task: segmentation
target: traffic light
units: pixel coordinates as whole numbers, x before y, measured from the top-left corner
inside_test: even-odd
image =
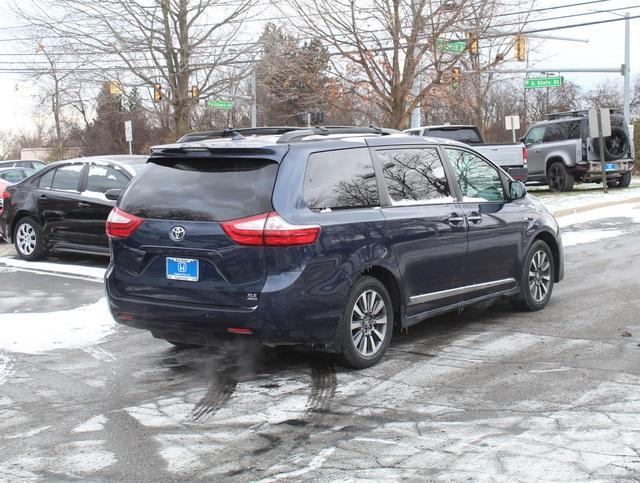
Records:
[[[121,85],[118,81],[110,81],[109,84],[109,93],[112,95],[123,95],[124,93],[123,89]]]
[[[461,73],[461,68],[459,67],[454,67],[451,72],[452,74],[452,86],[455,90],[456,89],[460,86],[461,78],[462,80]]]
[[[200,95],[200,91],[198,86],[192,86],[191,89],[191,97],[194,99],[198,99]]]
[[[477,35],[474,33],[470,32],[466,35],[468,36],[467,43],[467,47],[469,51],[470,55],[474,57],[479,55],[479,44]]]
[[[163,97],[162,94],[162,87],[160,83],[154,83],[153,86],[154,90],[153,95],[153,101],[157,103],[161,101]]]
[[[522,62],[526,62],[526,35],[516,35],[516,57],[518,61]]]

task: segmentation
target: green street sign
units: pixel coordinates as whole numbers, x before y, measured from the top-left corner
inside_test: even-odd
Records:
[[[226,110],[231,110],[234,106],[234,102],[232,101],[214,100],[208,100],[207,102],[207,106],[211,108]]]
[[[467,41],[449,41],[441,39],[436,39],[436,49],[443,52],[456,54],[460,54],[464,52],[467,47]]]
[[[529,78],[525,79],[525,83],[524,87],[527,89],[542,88],[555,87],[559,87],[563,86],[563,76],[552,76],[554,77],[533,78]]]

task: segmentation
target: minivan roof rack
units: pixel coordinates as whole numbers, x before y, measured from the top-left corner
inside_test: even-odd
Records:
[[[284,133],[277,141],[278,144],[284,144],[301,140],[305,138],[305,137],[317,135],[325,136],[333,134],[368,134],[389,135],[399,131],[381,128],[376,126],[364,127],[333,127],[317,126],[313,128],[307,128]]]
[[[276,126],[272,127],[240,128],[235,129],[229,128],[221,130],[196,132],[187,134],[181,137],[176,143],[194,142],[214,138],[220,138],[229,137],[237,139],[240,139],[245,136],[260,135],[281,135],[291,131],[307,129],[302,127],[284,126]],[[239,134],[240,138],[237,137]]]

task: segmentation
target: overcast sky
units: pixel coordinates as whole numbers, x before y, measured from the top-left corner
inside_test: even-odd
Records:
[[[534,51],[530,57],[529,67],[541,66],[558,68],[581,67],[620,67],[624,60],[624,22],[611,23],[563,30],[542,35],[570,37],[590,41],[586,43],[545,39],[547,40],[529,39],[530,45]],[[0,130],[24,131],[33,129],[34,123],[35,102],[34,98],[35,90],[32,82],[19,75],[0,71]],[[570,14],[574,15],[600,10],[617,9],[629,7],[631,15],[640,15],[640,0],[606,0],[590,5],[568,7],[544,13],[546,17],[557,17]],[[14,42],[7,41],[12,37],[12,28],[17,22],[5,14],[0,21],[0,54],[11,54],[24,47]],[[611,14],[598,13],[593,15],[579,16],[560,20],[531,23],[528,29],[574,24],[617,17]],[[631,23],[631,65],[633,76],[640,75],[640,19],[633,19]],[[622,77],[618,74],[574,74],[566,73],[565,79],[573,81],[587,89],[604,80],[611,79],[621,82]],[[537,0],[538,7],[559,6],[583,2],[587,0]],[[8,11],[10,0],[0,0],[0,6],[4,13]],[[0,58],[0,62],[5,62],[11,58],[5,55]],[[617,12],[624,13],[624,9]]]

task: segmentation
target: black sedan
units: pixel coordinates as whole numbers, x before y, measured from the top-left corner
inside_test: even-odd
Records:
[[[22,182],[4,189],[1,195],[5,206],[0,216],[0,236],[9,243],[14,243],[19,256],[26,260],[37,260],[45,257],[50,250],[89,253],[109,256],[108,240],[105,231],[106,220],[120,193],[135,175],[145,166],[147,156],[133,156],[115,155],[80,158],[53,163]]]

